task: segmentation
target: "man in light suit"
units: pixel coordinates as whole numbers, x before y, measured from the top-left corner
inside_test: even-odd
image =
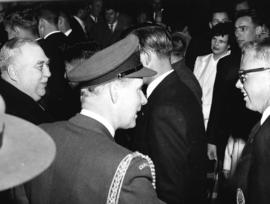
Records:
[[[69,120],[50,124],[45,124],[41,126],[54,138],[58,150],[56,158],[50,169],[31,183],[28,189],[28,193],[31,203],[41,204],[42,203],[47,204],[66,203],[70,204],[127,203],[135,204],[142,203],[153,204],[164,203],[158,199],[154,189],[155,187],[155,173],[153,164],[150,158],[137,152],[133,153],[126,149],[118,145],[114,141],[114,135],[117,128],[131,128],[135,126],[136,122],[137,113],[147,101],[141,89],[143,82],[142,77],[154,76],[155,72],[142,66],[140,62],[138,50],[139,44],[137,37],[133,35],[129,36],[107,48],[98,52],[88,59],[81,63],[69,72],[68,76],[71,81],[79,83],[81,87],[81,98],[82,108],[81,112],[73,117]]]
[[[149,26],[137,29],[133,32],[140,38],[140,55],[142,64],[147,67],[157,71],[157,75],[144,80],[149,84],[147,88],[147,92],[148,104],[142,110],[141,114],[138,119],[138,124],[132,133],[137,136],[133,138],[133,148],[142,152],[150,156],[156,166],[157,178],[157,191],[159,198],[170,204],[189,203],[204,203],[204,196],[206,173],[205,169],[206,161],[206,140],[201,106],[193,93],[181,80],[177,74],[172,68],[170,61],[170,54],[172,50],[172,43],[169,35],[163,27],[157,26]]]
[[[251,110],[256,111],[262,114],[261,120],[255,127],[252,134],[251,134],[243,151],[235,173],[236,187],[235,191],[237,200],[237,203],[242,203],[254,204],[256,203],[265,204],[270,202],[270,179],[269,175],[270,169],[270,153],[269,149],[270,143],[270,84],[270,39],[267,38],[260,42],[253,42],[246,44],[243,48],[243,54],[239,74],[239,79],[236,84],[236,87],[241,90],[247,108]]]

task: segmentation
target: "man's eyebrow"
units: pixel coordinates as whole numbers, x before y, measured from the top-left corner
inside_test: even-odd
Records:
[[[48,60],[41,60],[36,63],[38,65],[45,64],[43,63],[49,64],[50,60],[49,62],[49,58]]]

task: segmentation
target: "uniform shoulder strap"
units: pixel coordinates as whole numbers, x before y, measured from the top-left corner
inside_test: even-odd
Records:
[[[127,155],[122,159],[118,166],[116,170],[112,181],[110,187],[108,194],[107,200],[106,204],[118,204],[120,194],[125,175],[126,175],[127,170],[132,160],[133,159],[139,157],[140,157],[146,160],[148,162],[141,165],[139,167],[140,170],[146,166],[146,165],[150,167],[152,178],[152,183],[154,190],[156,186],[155,183],[156,183],[155,170],[154,165],[152,161],[149,157],[138,152],[134,152]]]

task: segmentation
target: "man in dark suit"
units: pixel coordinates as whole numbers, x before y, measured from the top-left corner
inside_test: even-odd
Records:
[[[70,16],[66,9],[62,9],[59,14],[58,21],[58,29],[67,36],[68,43],[71,45],[73,45],[80,42],[86,41],[86,35],[83,29],[80,25],[74,18],[75,17]]]
[[[270,128],[270,120],[269,115],[270,111],[270,82],[270,74],[269,70],[270,65],[269,61],[270,45],[270,39],[268,38],[260,42],[247,43],[243,48],[243,54],[239,74],[239,79],[236,84],[236,87],[241,90],[247,108],[253,111],[257,111],[263,115],[260,121],[256,126],[250,136],[241,156],[234,178],[236,182],[235,190],[237,203],[245,203],[254,204],[256,203],[265,204],[270,202],[270,179],[269,175],[270,167],[270,157],[269,150],[270,140],[269,136]]]
[[[202,90],[200,85],[198,81],[190,69],[186,66],[184,57],[187,45],[187,40],[185,36],[181,33],[180,32],[176,32],[172,34],[172,41],[173,49],[171,53],[171,63],[173,68],[176,72],[182,81],[193,93],[200,104],[202,103]]]
[[[259,39],[260,33],[262,29],[262,23],[256,13],[249,11],[244,11],[239,13],[235,22],[235,34],[238,45],[239,48],[232,49],[231,55],[227,56],[220,60],[217,66],[217,71],[213,93],[213,99],[209,119],[207,130],[208,144],[208,153],[209,159],[217,158],[223,162],[224,157],[224,153],[228,138],[231,136],[234,138],[241,138],[246,141],[249,133],[258,118],[258,113],[248,110],[241,99],[241,93],[236,89],[235,84],[238,78],[238,71],[240,66],[241,54],[241,49],[245,43]],[[241,29],[246,26],[249,29]],[[242,120],[245,119],[245,122]]]
[[[38,30],[41,38],[42,38],[39,42],[44,50],[46,55],[50,60],[50,65],[51,76],[48,82],[47,93],[43,99],[42,103],[47,110],[58,120],[68,119],[70,117],[76,113],[71,112],[68,107],[72,105],[72,97],[71,90],[66,79],[64,78],[65,72],[64,53],[70,43],[64,33],[59,30],[57,25],[59,16],[59,10],[53,5],[49,4],[45,4],[39,9],[37,13],[38,25]]]
[[[88,10],[87,15],[84,19],[85,27],[87,34],[91,36],[92,28],[98,23],[104,22],[104,18],[103,14],[104,14],[103,10],[103,6],[104,4],[103,0],[93,0],[88,6]]]
[[[1,63],[1,69],[0,92],[6,103],[6,112],[13,115],[23,118],[33,123],[38,124],[51,121],[52,118],[49,115],[37,102],[45,95],[46,91],[45,89],[47,84],[48,79],[51,75],[48,66],[48,59],[39,45],[35,42],[30,40],[14,38],[6,43],[1,50],[0,56],[2,60]],[[4,60],[6,59],[13,59],[11,60]],[[21,52],[14,52],[19,51]]]
[[[1,60],[0,65],[1,70],[0,89],[0,94],[6,102],[6,113],[17,116],[35,124],[53,121],[53,118],[44,109],[39,103],[40,99],[45,95],[47,82],[51,74],[48,67],[48,59],[39,45],[35,42],[30,40],[14,38],[5,43],[1,50],[0,55]],[[1,202],[9,204],[11,201],[16,202],[25,198],[24,187],[20,186],[4,192],[7,196],[3,197],[4,193],[1,193]]]
[[[157,198],[155,191],[155,176],[154,167],[150,158],[137,152],[133,153],[115,143],[114,138],[115,130],[119,128],[131,128],[135,126],[137,113],[147,101],[141,89],[143,82],[142,77],[148,77],[154,75],[154,71],[143,67],[140,63],[138,50],[139,42],[136,36],[132,35],[105,49],[98,52],[69,72],[68,76],[71,81],[79,83],[81,87],[81,95],[82,109],[80,113],[73,117],[68,121],[63,121],[55,123],[41,125],[53,138],[56,143],[58,151],[55,161],[49,169],[42,175],[31,182],[28,189],[28,193],[31,203],[41,204],[42,203],[50,204],[59,203],[78,204],[99,203],[130,203],[132,204],[145,203],[149,204],[164,203]]]
[[[105,11],[105,21],[103,22],[98,23],[93,27],[92,32],[90,38],[92,38],[102,46],[103,48],[108,46],[117,41],[121,38],[123,31],[125,31],[130,25],[129,26],[129,21],[126,17],[122,15],[120,19],[120,14],[115,6],[111,4],[110,4],[106,6]]]
[[[169,35],[164,28],[157,26],[150,26],[137,29],[133,32],[140,38],[140,57],[143,65],[157,71],[157,75],[144,80],[149,84],[146,91],[148,100],[148,104],[144,107],[138,119],[138,123],[132,134],[137,135],[133,138],[133,148],[141,152],[150,156],[156,166],[157,178],[157,191],[159,198],[170,204],[187,203],[203,203],[205,194],[206,164],[206,140],[201,106],[192,91],[189,89],[172,68],[170,61],[170,55],[172,48],[172,43]]]

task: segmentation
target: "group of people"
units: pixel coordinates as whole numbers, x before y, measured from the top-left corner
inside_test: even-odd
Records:
[[[173,30],[174,27],[162,21],[162,16],[169,12],[161,6],[161,1],[154,0],[151,22],[146,18],[139,24],[131,26],[129,17],[119,13],[113,5],[106,6],[102,17],[103,0],[93,0],[92,4],[79,3],[73,8],[59,7],[53,4],[43,4],[33,11],[25,8],[9,9],[4,18],[3,27],[8,35],[0,51],[0,94],[5,104],[0,103],[0,110],[40,126],[53,139],[56,149],[56,155],[52,163],[53,147],[50,159],[51,165],[45,171],[38,176],[32,175],[9,186],[9,189],[0,193],[0,200],[4,203],[43,204],[66,203],[70,204],[99,203],[191,203],[210,203],[212,189],[207,180],[208,165],[211,160],[216,161],[220,174],[224,179],[220,186],[217,203],[270,203],[270,179],[267,175],[270,161],[268,148],[270,92],[270,42],[268,25],[246,1],[240,1],[235,5],[236,11],[233,19],[225,8],[214,8],[209,18],[209,31],[204,35],[191,37],[185,30]]]

